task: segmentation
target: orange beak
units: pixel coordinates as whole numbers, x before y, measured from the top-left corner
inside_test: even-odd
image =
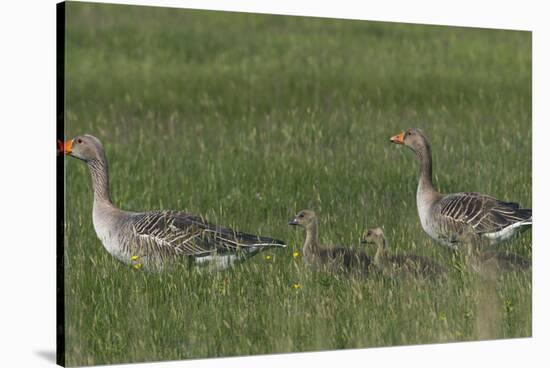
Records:
[[[393,143],[400,144],[404,144],[404,141],[405,133],[403,132],[399,134],[391,137],[390,140]]]
[[[58,140],[58,153],[62,153],[66,155],[71,154],[72,152],[72,148],[73,140],[71,140],[64,142]]]

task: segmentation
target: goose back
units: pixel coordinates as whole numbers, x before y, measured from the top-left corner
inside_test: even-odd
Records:
[[[482,259],[483,262],[496,262],[497,266],[500,270],[504,272],[521,271],[526,271],[531,269],[531,261],[514,253],[510,252],[494,251],[490,252],[490,251],[483,254]]]
[[[447,270],[438,263],[426,257],[412,254],[405,255],[401,255],[389,256],[387,262],[390,269],[397,271],[401,271],[407,274],[413,274],[420,277],[433,277],[446,274]]]
[[[255,254],[265,247],[284,246],[284,242],[276,239],[254,235],[234,230],[209,223],[201,217],[178,211],[165,210],[140,213],[133,213],[126,215],[118,235],[118,242],[124,256],[140,255],[140,259],[149,259],[149,262],[163,262],[171,258],[189,256],[194,257],[198,264],[211,259],[214,255],[222,260],[229,257],[234,261],[240,257],[245,258]]]
[[[363,274],[367,275],[371,266],[371,260],[368,255],[364,252],[340,246],[325,248],[320,248],[317,255],[314,255],[309,263],[320,265],[328,265],[331,271],[337,272],[349,272],[358,271]]]
[[[466,192],[445,195],[433,206],[429,215],[433,220],[429,223],[436,228],[429,231],[437,234],[440,240],[452,246],[456,246],[460,239],[460,235],[468,231],[472,231],[479,236],[501,241],[513,235],[517,227],[530,225],[532,216],[531,210],[520,208],[518,203],[500,201],[490,196],[478,193]]]

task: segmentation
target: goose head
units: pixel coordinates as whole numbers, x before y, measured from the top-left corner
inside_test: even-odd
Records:
[[[428,141],[421,129],[417,128],[411,128],[401,133],[391,137],[390,140],[393,143],[407,146],[416,153],[420,152],[429,146]]]
[[[105,156],[104,149],[99,139],[91,135],[85,134],[76,137],[68,141],[63,142],[59,141],[59,151],[66,155],[68,155],[77,158],[86,162],[97,160],[104,160]]]
[[[301,210],[293,219],[289,221],[288,225],[300,226],[306,228],[306,229],[311,227],[312,226],[316,223],[317,217],[314,211],[305,209],[307,210]]]
[[[365,230],[362,237],[361,243],[366,244],[384,244],[384,239],[385,239],[383,231],[380,227],[375,227],[377,228],[373,228]]]

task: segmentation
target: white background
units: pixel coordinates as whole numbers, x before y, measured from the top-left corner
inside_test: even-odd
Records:
[[[53,366],[55,354],[55,107],[55,0],[29,1],[2,1],[0,16],[0,92],[0,286],[0,367],[36,367]],[[548,366],[550,345],[549,264],[550,245],[546,239],[550,208],[549,197],[550,182],[548,172],[550,126],[549,67],[549,12],[542,1],[469,1],[382,0],[371,2],[342,0],[322,3],[318,1],[289,0],[209,0],[199,1],[110,1],[117,3],[133,3],[195,8],[335,17],[529,30],[533,30],[533,117],[534,209],[535,217],[533,253],[534,270],[533,277],[533,338],[501,341],[339,351],[312,354],[308,353],[174,362],[139,365],[145,367],[278,367],[282,365],[293,367],[344,365],[348,366],[403,365],[410,367],[454,367],[487,365],[493,367]]]

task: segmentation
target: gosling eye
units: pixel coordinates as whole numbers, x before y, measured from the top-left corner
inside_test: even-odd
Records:
[[[304,216],[303,212],[301,215],[300,213],[298,217],[300,218],[303,218]]]
[[[82,143],[82,139],[81,138],[77,138],[77,142],[78,144]]]

